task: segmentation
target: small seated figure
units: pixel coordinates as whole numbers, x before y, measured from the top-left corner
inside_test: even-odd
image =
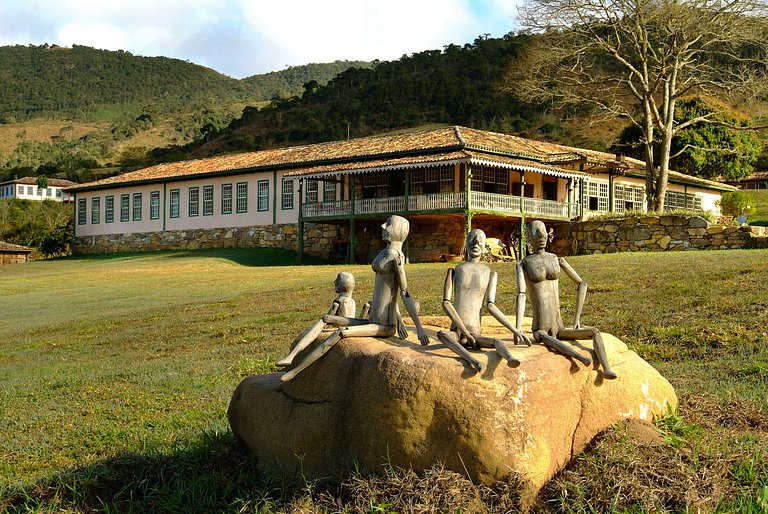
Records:
[[[335,315],[347,317],[354,317],[356,312],[356,303],[352,296],[355,285],[355,280],[353,275],[348,272],[339,272],[334,282],[334,286],[335,292],[339,295],[332,303],[327,315]],[[304,349],[315,340],[326,326],[326,323],[321,318],[304,334],[287,356],[276,363],[276,366],[281,367],[289,366],[298,353]]]
[[[518,289],[516,326],[521,327],[522,317],[525,309],[526,295],[530,297],[532,306],[532,330],[534,339],[556,352],[576,359],[589,366],[593,359],[578,352],[561,341],[591,338],[599,362],[602,366],[604,379],[614,379],[618,377],[610,367],[601,335],[598,329],[579,325],[587,290],[587,285],[565,259],[545,251],[549,236],[543,221],[533,221],[527,225],[526,233],[528,241],[533,249],[533,253],[525,257],[517,266],[517,285]],[[577,304],[574,324],[572,328],[565,328],[561,315],[559,300],[559,278],[562,270],[577,286]]]
[[[390,337],[396,334],[404,340],[407,336],[398,307],[398,296],[402,299],[415,325],[419,341],[423,345],[429,345],[429,340],[419,320],[417,303],[408,289],[404,266],[405,258],[402,252],[402,246],[409,233],[409,223],[407,219],[393,214],[382,226],[382,240],[388,245],[373,259],[372,268],[376,274],[372,300],[366,308],[367,315],[362,318],[330,314],[323,317],[323,322],[339,328],[325,339],[295,367],[282,375],[281,380],[286,381],[290,380],[321,357],[341,339],[348,337]]]
[[[466,238],[467,261],[447,271],[444,289],[443,308],[452,322],[451,331],[443,330],[438,332],[437,337],[444,345],[452,350],[478,372],[482,371],[482,363],[468,352],[466,348],[495,348],[497,353],[505,359],[510,366],[518,365],[519,361],[512,356],[502,340],[481,335],[482,310],[484,305],[492,316],[515,335],[515,342],[531,346],[531,340],[517,327],[510,322],[504,314],[495,304],[497,281],[497,274],[480,261],[486,246],[486,234],[481,230],[475,229],[470,231]],[[456,298],[453,302],[454,291]]]

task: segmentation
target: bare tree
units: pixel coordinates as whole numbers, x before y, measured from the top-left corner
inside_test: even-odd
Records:
[[[765,94],[768,62],[768,25],[766,0],[528,0],[520,10],[521,25],[534,35],[527,51],[515,64],[507,78],[509,89],[522,99],[531,101],[556,100],[561,106],[588,107],[593,115],[626,118],[638,127],[642,134],[646,164],[646,188],[649,210],[663,211],[668,175],[672,137],[678,132],[695,123],[722,123],[706,115],[677,124],[674,120],[676,101],[688,95],[697,94],[723,98],[749,100]],[[654,145],[660,145],[659,162],[654,162]]]

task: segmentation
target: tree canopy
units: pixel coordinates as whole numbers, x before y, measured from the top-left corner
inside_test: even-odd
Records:
[[[649,209],[662,211],[666,190],[673,138],[682,131],[697,123],[725,124],[715,119],[715,113],[706,113],[681,123],[675,121],[677,102],[696,93],[711,96],[740,96],[746,100],[765,97],[768,60],[768,29],[765,0],[528,0],[521,10],[521,23],[530,31],[541,35],[507,76],[511,89],[523,98],[540,101],[550,99],[562,105],[589,111],[594,115],[627,118],[641,133],[646,165],[646,191]]]

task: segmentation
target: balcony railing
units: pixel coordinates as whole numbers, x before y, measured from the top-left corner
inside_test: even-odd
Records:
[[[340,216],[382,214],[437,211],[456,211],[467,207],[467,192],[442,193],[380,198],[356,199],[353,207],[351,200],[302,204],[302,215],[305,219]],[[470,209],[477,209],[515,215],[516,214],[539,215],[547,218],[568,219],[575,217],[579,214],[579,203],[570,204],[556,201],[528,198],[523,198],[523,209],[521,209],[521,197],[481,192],[471,192],[470,201]]]

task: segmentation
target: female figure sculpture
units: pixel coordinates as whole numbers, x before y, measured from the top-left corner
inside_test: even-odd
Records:
[[[495,304],[497,281],[497,273],[492,271],[487,265],[480,262],[486,245],[486,235],[482,230],[476,229],[468,233],[465,243],[467,254],[467,261],[447,271],[444,289],[443,308],[452,322],[451,331],[441,330],[436,336],[446,346],[456,353],[478,372],[482,371],[482,363],[468,352],[466,348],[495,348],[497,353],[507,360],[509,365],[516,365],[520,362],[512,356],[502,340],[481,335],[481,324],[482,310],[484,306],[493,317],[515,334],[515,341],[531,345],[530,339],[508,320],[504,314]],[[454,291],[456,296],[455,304],[453,300]]]
[[[516,326],[520,327],[525,307],[526,295],[530,296],[532,307],[532,330],[534,339],[557,352],[574,358],[589,366],[593,359],[578,352],[561,341],[591,338],[599,362],[602,366],[604,379],[614,379],[618,376],[610,368],[601,334],[596,328],[580,327],[580,319],[588,286],[565,259],[545,251],[548,238],[548,233],[543,222],[534,221],[528,224],[526,232],[528,240],[535,252],[525,257],[517,266],[517,283],[518,289]],[[562,270],[578,287],[575,320],[572,328],[565,328],[560,312],[558,280]]]
[[[382,240],[388,245],[373,260],[372,267],[376,275],[372,300],[366,318],[357,318],[330,314],[323,317],[325,323],[339,328],[325,339],[296,366],[281,377],[281,381],[288,381],[317,360],[341,339],[348,337],[389,337],[397,334],[402,339],[406,338],[407,334],[401,320],[398,305],[398,296],[402,299],[416,327],[418,338],[422,345],[428,345],[429,341],[419,320],[416,303],[408,290],[404,266],[405,259],[402,250],[403,243],[409,234],[409,223],[407,219],[396,215],[390,217],[382,226]]]

